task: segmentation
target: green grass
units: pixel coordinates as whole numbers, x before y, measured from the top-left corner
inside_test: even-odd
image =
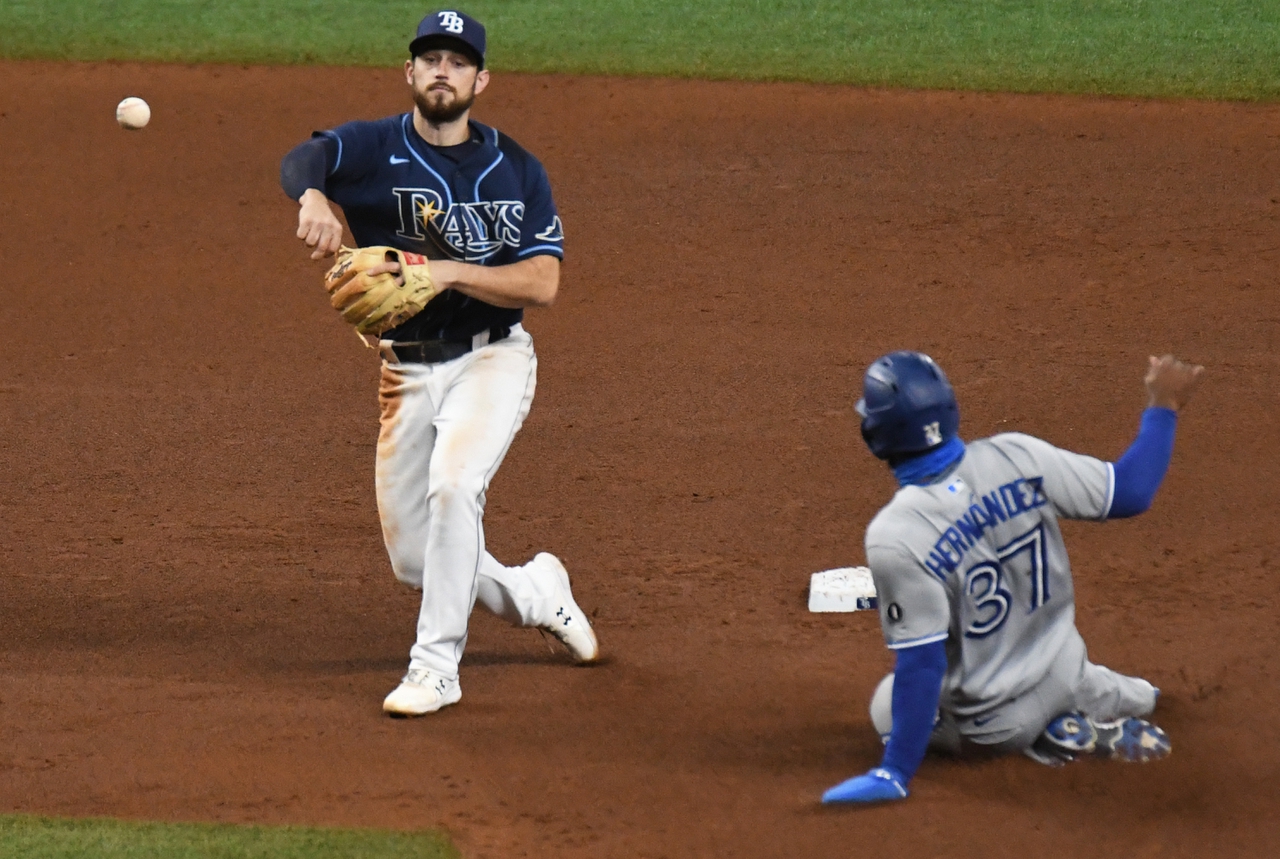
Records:
[[[135,823],[100,819],[67,820],[28,816],[0,816],[0,856],[27,859],[176,859],[324,859],[455,859],[458,855],[444,836],[434,832],[400,833],[371,830],[358,830],[192,824]]]
[[[814,81],[917,87],[1265,99],[1280,98],[1280,0],[860,0],[469,0],[461,6],[490,27],[490,65],[499,70]],[[7,57],[393,65],[401,61],[410,34],[429,4],[391,0],[1,0],[0,5],[0,54]]]

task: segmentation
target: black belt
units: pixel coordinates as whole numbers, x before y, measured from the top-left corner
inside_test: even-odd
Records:
[[[453,340],[449,339],[401,342],[391,342],[391,348],[399,361],[409,363],[439,363],[454,360],[472,351],[474,338],[463,340]],[[499,342],[510,335],[511,329],[507,326],[494,326],[489,329],[489,343]]]

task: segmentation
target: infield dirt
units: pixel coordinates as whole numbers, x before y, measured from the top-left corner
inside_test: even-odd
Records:
[[[492,486],[485,526],[491,551],[510,564],[547,549],[564,558],[608,657],[598,668],[578,669],[539,637],[477,612],[462,672],[463,702],[426,720],[388,721],[378,706],[404,669],[418,598],[394,581],[382,549],[372,489],[378,364],[330,309],[276,178],[280,156],[314,129],[406,109],[399,72],[371,70],[0,63],[0,296],[0,506],[7,529],[0,580],[0,809],[56,815],[449,829],[467,857],[1273,856],[1280,852],[1279,675],[1280,400],[1280,106],[880,91],[830,87],[496,75],[476,114],[521,141],[547,165],[569,237],[560,301],[526,318],[540,353],[540,384],[531,415]],[[1203,387],[1182,420],[1173,467],[1151,513],[1132,521],[1068,524],[1081,628],[1095,661],[1151,680],[1164,690],[1156,717],[1175,744],[1170,760],[1143,766],[1088,762],[1053,771],[1021,758],[987,762],[925,761],[909,803],[865,811],[823,810],[819,792],[879,760],[865,704],[890,661],[873,614],[809,615],[804,598],[810,572],[862,562],[861,532],[895,484],[862,445],[850,406],[867,362],[904,346],[934,354],[957,386],[966,438],[1015,429],[1113,460],[1136,430],[1147,354],[1168,351],[1208,365]],[[145,132],[121,132],[111,111],[129,94],[144,96],[155,112]]]

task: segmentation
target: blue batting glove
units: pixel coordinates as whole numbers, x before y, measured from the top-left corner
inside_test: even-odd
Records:
[[[826,804],[842,802],[855,803],[870,803],[900,800],[908,796],[905,779],[894,770],[886,768],[875,768],[864,774],[847,780],[827,790],[822,797],[822,802]]]

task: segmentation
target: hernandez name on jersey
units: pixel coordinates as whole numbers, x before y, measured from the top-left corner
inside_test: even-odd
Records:
[[[327,181],[329,198],[342,207],[358,245],[389,245],[439,258],[478,264],[503,265],[541,254],[563,257],[563,232],[542,164],[506,135],[474,121],[469,123],[473,140],[446,153],[425,144],[413,129],[410,113],[370,122],[358,120],[318,134],[336,143],[337,151]]]

